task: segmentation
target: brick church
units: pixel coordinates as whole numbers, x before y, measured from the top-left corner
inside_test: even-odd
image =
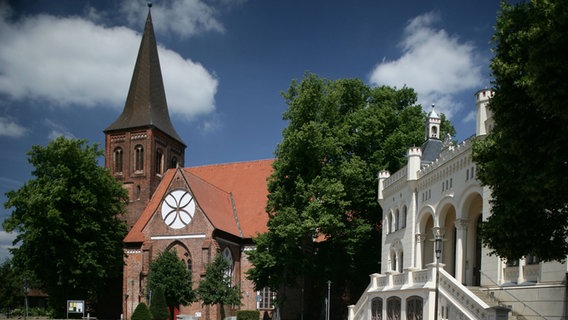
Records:
[[[125,263],[123,275],[122,313],[124,319],[129,319],[137,305],[142,302],[148,303],[147,279],[150,261],[164,250],[174,249],[192,273],[194,289],[204,275],[206,265],[212,261],[215,254],[222,253],[232,264],[232,283],[239,286],[243,297],[240,306],[226,306],[225,315],[234,316],[237,309],[268,311],[272,309],[272,294],[269,290],[255,291],[253,283],[246,279],[245,273],[251,266],[245,252],[253,248],[252,237],[267,230],[266,223],[268,219],[265,209],[268,191],[266,181],[272,170],[272,160],[264,160],[194,167],[184,167],[186,145],[173,126],[169,116],[151,15],[149,10],[124,109],[118,119],[104,130],[105,138],[106,166],[129,193],[129,202],[125,219],[130,230],[124,240],[125,248]],[[189,318],[219,319],[218,306],[203,306],[200,301],[187,306],[180,306],[176,312]]]

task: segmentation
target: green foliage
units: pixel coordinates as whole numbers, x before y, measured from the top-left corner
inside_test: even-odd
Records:
[[[220,306],[221,318],[224,319],[224,305],[240,305],[241,297],[241,292],[238,286],[234,285],[232,282],[231,275],[232,267],[227,259],[222,254],[217,253],[214,258],[213,262],[207,265],[205,275],[199,284],[198,291],[200,297],[204,305],[214,305],[216,304]]]
[[[309,278],[316,286],[313,291],[323,292],[325,282],[331,279],[336,289],[356,298],[368,283],[368,275],[377,271],[380,258],[381,210],[377,202],[377,173],[384,168],[393,173],[406,164],[407,148],[424,143],[425,114],[417,103],[416,93],[409,88],[396,89],[384,86],[372,88],[357,79],[329,80],[307,73],[301,82],[293,81],[288,91],[282,94],[289,107],[283,117],[290,122],[284,130],[282,142],[277,146],[273,173],[268,182],[269,192],[267,210],[270,216],[268,224],[269,232],[260,235],[255,239],[256,249],[248,255],[254,266],[247,274],[259,289],[269,285],[274,291],[284,284],[292,284],[300,275]],[[450,134],[455,131],[449,123],[444,122],[442,128]],[[342,303],[354,303],[342,299]]]
[[[49,143],[46,147],[34,145],[28,153],[29,161],[35,168],[32,172],[33,178],[18,190],[6,193],[7,201],[4,207],[13,209],[11,215],[3,223],[4,229],[9,232],[15,231],[19,233],[15,241],[19,246],[12,250],[14,266],[22,272],[28,270],[43,284],[51,305],[59,316],[64,315],[65,301],[70,298],[77,299],[89,299],[100,293],[112,278],[120,275],[123,264],[123,247],[122,240],[126,233],[126,226],[116,218],[124,212],[127,193],[108,171],[98,165],[97,158],[104,154],[96,145],[90,146],[83,140],[66,139],[61,137]]]
[[[153,317],[152,320],[164,320],[169,318],[169,312],[168,307],[166,301],[164,290],[161,286],[157,286],[152,292],[152,297],[150,307],[150,311]]]
[[[491,63],[496,95],[489,104],[495,121],[494,129],[485,139],[477,142],[474,147],[474,159],[479,167],[478,176],[483,183],[491,187],[493,199],[492,204],[492,214],[482,226],[481,235],[484,243],[500,256],[514,261],[528,254],[538,256],[542,261],[563,260],[568,253],[568,194],[568,167],[564,149],[568,142],[568,114],[564,107],[568,98],[568,87],[564,76],[568,73],[568,5],[565,0],[524,1],[512,6],[503,1],[493,40],[495,56]]]
[[[24,293],[23,286],[24,280],[19,274],[13,267],[11,260],[5,260],[0,266],[0,310],[8,309],[23,305],[24,298]]]
[[[166,304],[170,307],[172,313],[174,308],[180,305],[188,305],[196,300],[196,293],[192,287],[192,274],[183,261],[179,259],[175,250],[167,250],[160,253],[157,258],[150,263],[148,279],[148,286],[150,290],[155,291],[161,288],[164,292]],[[173,318],[173,314],[170,314],[170,318]]]
[[[150,311],[144,302],[142,302],[137,305],[131,317],[131,320],[153,320],[152,315]]]
[[[241,311],[237,311],[237,320],[256,320],[260,319],[260,312],[257,310],[239,310]]]

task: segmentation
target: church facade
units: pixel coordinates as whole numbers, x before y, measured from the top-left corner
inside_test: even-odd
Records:
[[[272,171],[272,160],[264,160],[184,168],[186,146],[174,128],[169,116],[151,15],[149,10],[128,94],[122,114],[104,131],[106,139],[105,149],[106,157],[105,165],[129,193],[129,202],[124,219],[130,230],[124,240],[125,265],[123,271],[122,318],[129,319],[137,305],[142,302],[148,304],[151,294],[146,287],[150,262],[165,250],[173,249],[191,272],[194,290],[205,275],[205,269],[217,253],[222,254],[230,261],[232,285],[238,285],[242,293],[241,306],[225,306],[225,316],[234,316],[239,309],[269,311],[273,310],[274,296],[268,289],[256,291],[252,282],[246,279],[245,273],[252,267],[245,253],[253,248],[252,236],[267,231],[266,223],[268,218],[265,209],[267,194],[267,179]],[[199,301],[187,306],[181,306],[174,312],[188,319],[219,319],[221,314],[218,306],[204,306]]]
[[[383,210],[382,252],[380,273],[370,275],[370,283],[356,305],[349,306],[349,320],[362,319],[561,319],[567,318],[566,276],[568,271],[566,263],[553,262],[541,263],[537,257],[527,256],[518,261],[506,261],[496,256],[489,255],[489,249],[482,246],[477,231],[480,223],[491,215],[491,192],[489,187],[481,185],[476,176],[476,166],[472,159],[472,144],[475,139],[481,139],[491,130],[493,123],[487,104],[494,93],[490,90],[481,90],[475,94],[477,119],[475,135],[457,145],[439,136],[440,120],[434,109],[429,115],[426,126],[426,141],[422,146],[408,149],[406,166],[394,173],[380,172],[378,176],[378,200]]]

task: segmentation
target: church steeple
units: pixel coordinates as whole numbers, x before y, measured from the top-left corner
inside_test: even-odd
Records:
[[[149,10],[140,47],[133,74],[125,106],[122,113],[118,119],[105,130],[105,132],[115,130],[130,128],[152,126],[157,128],[182,143],[184,142],[179,136],[172,124],[169,116],[166,98],[161,71],[156,41],[152,22],[151,11]]]
[[[184,158],[186,146],[174,128],[169,116],[151,14],[149,10],[129,90],[124,108],[119,118],[104,130],[106,138],[105,153],[105,165],[129,192],[130,201],[125,218],[127,224],[131,227],[135,222],[146,206],[160,182],[163,174],[169,168],[173,168],[184,165]]]

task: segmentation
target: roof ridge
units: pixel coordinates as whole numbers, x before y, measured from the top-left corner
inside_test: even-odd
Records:
[[[215,188],[216,189],[225,193],[228,195],[231,195],[231,192],[225,190],[218,186],[213,184],[207,180],[196,174],[190,171],[191,168],[182,168],[181,170],[187,174],[189,174],[195,177],[201,181]]]
[[[185,167],[184,170],[188,170],[200,168],[209,167],[217,167],[231,165],[236,164],[253,163],[257,163],[271,161],[273,161],[277,158],[266,158],[264,159],[250,160],[236,161],[232,162],[228,162],[212,164],[207,164],[189,167]]]

